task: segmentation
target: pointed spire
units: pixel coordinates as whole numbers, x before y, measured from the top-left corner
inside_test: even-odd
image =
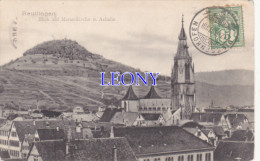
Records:
[[[138,98],[134,92],[132,86],[129,86],[127,93],[125,95],[122,100],[138,100]]]
[[[156,98],[161,98],[157,93],[154,87],[155,86],[151,86],[150,90],[146,96],[144,97],[145,99]]]
[[[188,52],[188,48],[186,40],[187,40],[187,39],[184,28],[184,20],[182,15],[182,26],[181,31],[179,37],[179,41],[178,46],[177,53],[175,57],[175,58],[179,58],[181,59],[186,58],[190,58],[190,56]]]
[[[187,39],[186,36],[184,28],[184,16],[182,13],[182,26],[181,31],[179,36],[179,40],[186,40]]]

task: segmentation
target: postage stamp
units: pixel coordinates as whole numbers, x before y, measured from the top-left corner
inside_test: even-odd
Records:
[[[227,52],[230,48],[235,47],[240,47],[244,46],[243,18],[242,7],[238,6],[239,7],[211,7],[205,8],[196,13],[192,20],[190,24],[190,37],[193,44],[197,49],[203,53],[210,55],[218,55]]]

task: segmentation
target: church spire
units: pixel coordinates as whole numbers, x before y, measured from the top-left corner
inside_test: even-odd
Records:
[[[181,31],[179,36],[179,40],[186,40],[187,39],[186,36],[184,28],[184,15],[182,15],[182,19],[181,23],[182,21],[182,26]]]
[[[184,28],[184,18],[183,18],[184,16],[182,15],[182,26],[181,31],[179,37],[179,41],[178,46],[177,53],[175,57],[176,58],[180,58],[180,59],[184,58],[188,58],[190,57],[188,52],[188,48],[186,40],[187,40],[186,34]]]

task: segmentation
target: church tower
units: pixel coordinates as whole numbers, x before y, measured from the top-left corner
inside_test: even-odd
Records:
[[[182,27],[180,32],[177,52],[175,56],[174,57],[174,64],[172,68],[171,79],[171,105],[174,110],[181,108],[181,119],[189,119],[191,115],[191,114],[194,110],[196,102],[195,99],[195,88],[194,69],[194,65],[192,62],[192,58],[189,53],[188,50],[187,42],[187,38],[183,25],[184,21],[182,16]]]

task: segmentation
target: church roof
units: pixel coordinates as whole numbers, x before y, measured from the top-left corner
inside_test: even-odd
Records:
[[[154,87],[155,86],[151,86],[150,90],[146,96],[143,98],[146,99],[159,98],[161,98],[157,93]]]
[[[188,53],[188,48],[186,40],[187,40],[186,34],[183,26],[183,22],[184,22],[182,18],[182,26],[179,37],[179,41],[178,46],[177,53],[175,57],[176,58],[190,58],[189,51]]]
[[[134,92],[132,86],[129,86],[127,93],[125,95],[122,100],[138,100],[138,98]]]

